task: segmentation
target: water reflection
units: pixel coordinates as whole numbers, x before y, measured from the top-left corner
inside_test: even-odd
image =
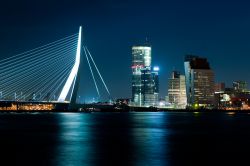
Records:
[[[92,141],[92,137],[91,122],[90,118],[91,117],[86,114],[65,113],[61,113],[60,115],[59,113],[59,122],[60,130],[58,134],[58,145],[56,148],[56,153],[55,155],[56,159],[54,160],[55,164],[60,166],[71,165],[91,165],[94,161],[94,157],[95,155],[91,149],[93,148]]]
[[[136,155],[135,160],[135,165],[141,166],[145,165],[168,165],[169,161],[168,162],[169,156],[168,157],[169,144],[168,137],[171,133],[171,132],[168,127],[168,121],[167,114],[161,113],[135,113],[131,115],[133,125],[132,129],[132,133],[134,148],[134,154]]]
[[[55,155],[56,157],[53,164],[60,165],[137,165],[167,165],[167,157],[168,143],[167,138],[170,133],[167,128],[167,114],[159,113],[120,113],[116,114],[112,113],[95,113],[93,114],[60,114],[60,124],[59,141],[57,146]]]
[[[225,113],[230,116],[233,116],[237,113],[233,112],[227,112],[229,113]]]
[[[248,157],[250,146],[250,117],[248,114],[238,113],[232,116],[225,113],[199,113],[198,115],[193,113],[181,113],[176,113],[84,113],[22,114],[0,114],[0,138],[1,156],[0,165],[18,165],[55,165],[59,166],[70,165],[86,165],[90,166],[103,165],[129,165],[133,166],[158,165],[228,165],[228,164],[241,165],[240,163],[248,162]]]

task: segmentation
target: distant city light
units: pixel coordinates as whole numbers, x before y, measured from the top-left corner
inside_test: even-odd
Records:
[[[156,66],[152,69],[155,71],[159,71],[160,70],[158,66]]]
[[[161,106],[165,106],[165,102],[164,101],[160,101],[159,104]]]

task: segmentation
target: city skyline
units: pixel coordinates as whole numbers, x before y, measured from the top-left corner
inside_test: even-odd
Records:
[[[117,166],[122,165],[135,166],[216,165],[247,165],[250,146],[250,75],[249,71],[250,53],[250,1],[241,0],[61,0],[11,0],[1,2],[0,9],[0,134],[1,159],[0,165],[65,166]]]
[[[167,96],[167,82],[173,68],[179,70],[184,73],[183,61],[186,54],[193,54],[208,58],[209,62],[215,73],[216,82],[226,82],[226,86],[232,87],[232,81],[241,80],[250,82],[247,62],[250,60],[248,56],[249,52],[248,46],[250,35],[249,30],[250,24],[248,20],[249,12],[247,8],[249,2],[236,3],[232,2],[205,2],[201,3],[193,1],[177,3],[173,2],[157,1],[157,3],[151,1],[123,2],[103,1],[105,2],[89,1],[76,1],[69,4],[66,2],[60,3],[45,1],[35,4],[35,2],[24,1],[12,8],[11,4],[7,2],[1,8],[1,22],[0,58],[2,59],[36,47],[46,43],[76,32],[79,25],[83,25],[84,39],[100,67],[102,68],[102,73],[109,86],[114,97],[131,97],[131,92],[127,90],[131,88],[131,46],[144,43],[147,37],[152,45],[152,63],[160,67],[160,97]],[[111,66],[117,70],[110,70]],[[209,11],[213,11],[213,13],[206,14]],[[82,93],[87,91],[83,88]]]

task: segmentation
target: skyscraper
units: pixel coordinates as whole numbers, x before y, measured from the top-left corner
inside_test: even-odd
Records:
[[[185,80],[185,76],[180,74],[181,73],[177,71],[173,71],[170,78],[169,77],[168,88],[168,97],[169,103],[171,103],[175,108],[179,108],[181,109],[186,108],[187,103],[186,92]]]
[[[158,105],[159,97],[159,76],[158,71],[159,73],[159,67],[154,67],[152,73],[151,72],[152,77],[153,91],[153,95],[151,99],[152,102],[150,102],[154,104],[152,105]]]
[[[186,80],[186,87],[187,99],[187,103],[189,107],[210,107],[213,105],[214,101],[214,73],[211,69],[209,64],[206,58],[201,58],[197,56],[189,55],[185,57],[185,60],[184,65]]]
[[[152,74],[151,67],[151,48],[148,44],[143,46],[133,46],[132,49],[132,101],[134,105],[139,106],[151,106],[155,105],[158,100],[158,88],[156,88],[156,83],[158,86],[158,73],[156,74],[157,73]]]

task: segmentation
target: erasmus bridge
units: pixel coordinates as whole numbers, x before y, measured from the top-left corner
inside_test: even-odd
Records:
[[[83,59],[86,59],[98,97],[100,98],[100,92],[93,70],[95,70],[104,86],[107,93],[110,97],[110,92],[88,48],[82,43],[82,27],[80,26],[78,33],[68,36],[47,44],[25,52],[0,60],[0,101],[18,102],[26,106],[21,109],[24,109],[28,106],[23,103],[28,103],[34,105],[33,103],[40,103],[44,102],[48,104],[51,103],[63,103],[76,104],[77,95],[79,88],[81,71]],[[85,58],[81,57],[85,54]],[[13,108],[13,105],[9,106]]]

